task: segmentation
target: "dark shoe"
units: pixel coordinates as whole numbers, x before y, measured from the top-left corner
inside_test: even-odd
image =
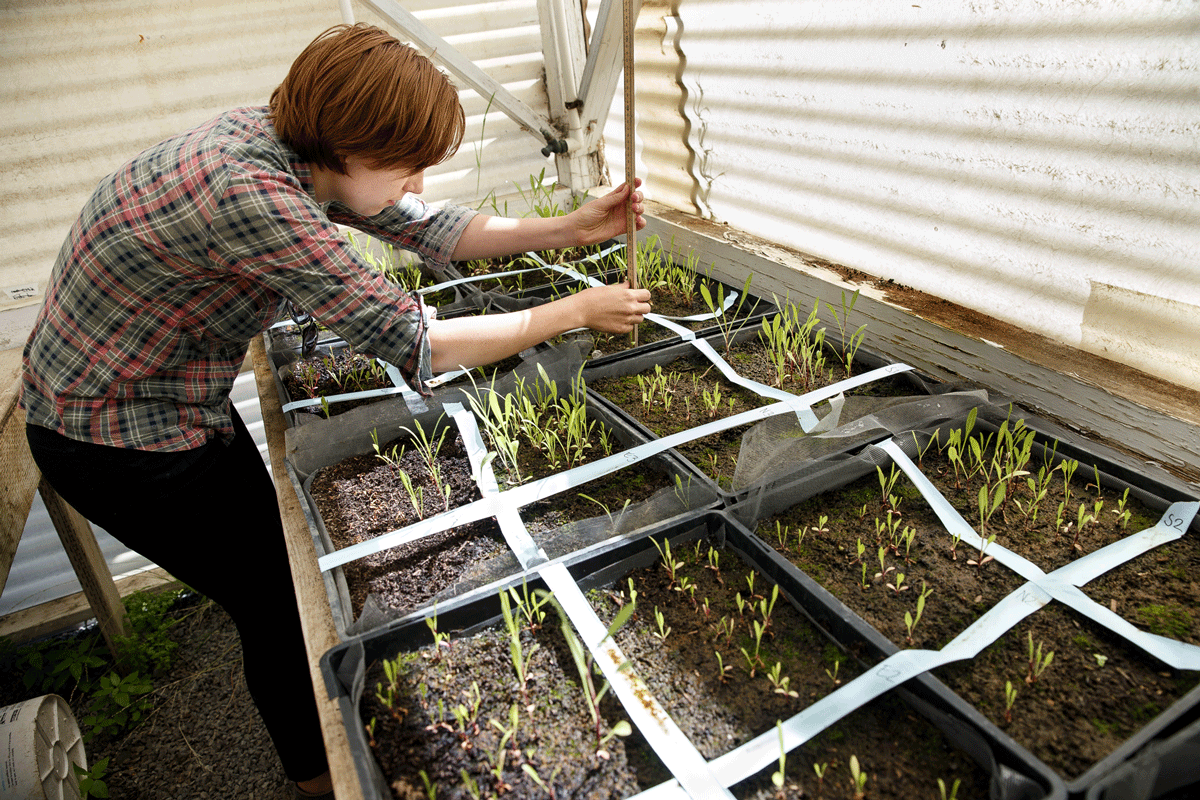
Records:
[[[297,785],[293,784],[294,795],[297,800],[335,800],[334,794],[332,790],[328,792],[317,794],[310,793],[302,789]]]

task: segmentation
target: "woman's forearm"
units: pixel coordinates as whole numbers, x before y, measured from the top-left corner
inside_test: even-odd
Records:
[[[433,370],[438,371],[479,366],[501,360],[570,330],[586,328],[608,333],[628,333],[651,311],[649,291],[642,289],[631,289],[623,284],[592,287],[552,302],[516,312],[431,321],[428,330]]]
[[[431,321],[428,332],[432,355],[432,367],[435,372],[486,365],[506,358],[563,333],[585,325],[572,296],[556,302],[514,312]]]
[[[566,217],[533,218],[521,219],[491,216],[480,214],[471,219],[460,238],[453,255],[454,260],[463,261],[509,255],[534,250],[558,249],[576,244],[574,232],[566,221]]]

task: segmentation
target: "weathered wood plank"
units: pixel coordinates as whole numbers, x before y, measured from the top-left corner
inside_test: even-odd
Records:
[[[126,611],[104,556],[96,540],[89,522],[60,496],[46,480],[42,479],[38,486],[48,514],[53,523],[99,626],[110,653],[117,654],[115,643],[118,637],[128,636],[130,632]]]
[[[95,615],[87,598],[83,592],[78,592],[0,617],[0,638],[7,638],[18,643],[57,633],[92,619]],[[122,598],[141,591],[152,592],[183,588],[181,584],[164,570],[156,567],[114,581],[118,593]]]
[[[0,593],[2,593],[37,489],[39,473],[32,460],[25,434],[25,419],[23,410],[16,405],[17,391],[14,384],[0,399],[0,472],[4,477],[0,485]]]
[[[250,349],[268,448],[284,527],[285,536],[308,652],[309,662],[335,793],[339,800],[361,800],[363,796],[358,782],[345,728],[336,701],[329,698],[320,669],[320,659],[326,652],[339,643],[323,579],[317,565],[317,558],[307,521],[286,470],[284,439],[286,425],[277,394],[270,362],[261,339],[254,339]]]

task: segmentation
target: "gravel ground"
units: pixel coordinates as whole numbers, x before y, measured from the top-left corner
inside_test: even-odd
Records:
[[[108,782],[111,797],[132,800],[215,800],[221,798],[256,800],[292,800],[291,790],[265,728],[245,685],[241,661],[241,645],[231,618],[216,604],[196,598],[189,605],[192,612],[171,630],[180,644],[172,669],[155,680],[155,709],[141,725],[124,737],[107,742],[96,742],[89,750],[89,762],[111,755]]]
[[[119,737],[98,737],[86,745],[89,766],[106,757],[111,758],[105,778],[111,799],[124,800],[292,800],[292,792],[264,726],[246,688],[241,662],[241,646],[232,621],[220,607],[195,595],[178,601],[175,610],[183,619],[171,628],[172,638],[179,643],[171,669],[154,678],[154,709],[131,731]],[[19,680],[6,680],[0,698],[18,693],[11,703],[30,696],[21,692]],[[80,702],[71,703],[77,720],[82,720],[86,713]]]

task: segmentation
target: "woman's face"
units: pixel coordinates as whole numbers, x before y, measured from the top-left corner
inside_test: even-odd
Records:
[[[317,200],[323,202],[333,200],[340,201],[356,213],[368,217],[376,215],[397,202],[409,193],[420,194],[423,190],[424,169],[414,173],[403,170],[380,169],[369,166],[366,161],[356,156],[348,156],[345,161],[347,174],[343,175],[323,170],[322,180],[317,181]]]

